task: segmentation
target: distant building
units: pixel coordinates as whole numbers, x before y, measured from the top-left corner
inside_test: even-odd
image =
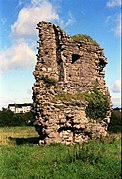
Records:
[[[23,113],[30,112],[31,111],[32,103],[26,103],[22,104],[9,104],[8,106],[8,110],[10,110],[15,113]]]

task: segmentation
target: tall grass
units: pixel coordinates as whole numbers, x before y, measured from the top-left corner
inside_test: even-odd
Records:
[[[33,143],[34,137],[37,137],[34,132],[32,127],[24,128],[13,128],[13,131],[17,131],[17,137],[14,132],[14,136],[11,137],[9,132],[9,140],[6,145],[2,144],[0,147],[0,179],[73,179],[115,179],[119,179],[121,170],[120,161],[121,152],[120,151],[120,138],[118,134],[116,135],[113,134],[107,138],[103,139],[99,141],[89,141],[88,143],[81,145],[73,145],[75,146],[70,145],[68,146],[60,144],[44,145],[40,146]],[[8,132],[12,131],[11,127],[10,130],[3,129],[4,133],[6,132],[6,137]],[[27,131],[31,131],[32,129],[32,133],[30,132],[31,135],[29,136]],[[21,143],[17,143],[17,139],[19,139]],[[31,137],[32,141],[28,141]],[[19,131],[21,135],[19,137]]]

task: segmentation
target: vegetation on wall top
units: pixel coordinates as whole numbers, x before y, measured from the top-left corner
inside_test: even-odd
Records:
[[[93,43],[94,45],[98,45],[98,44],[93,38],[88,35],[84,34],[77,34],[73,36],[70,37],[75,41],[78,42],[84,42],[82,41],[86,40]]]

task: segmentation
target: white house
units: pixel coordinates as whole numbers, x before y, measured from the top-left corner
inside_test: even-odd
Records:
[[[9,104],[8,106],[8,110],[10,110],[15,113],[23,113],[30,112],[32,107],[32,103],[26,103],[22,104]]]

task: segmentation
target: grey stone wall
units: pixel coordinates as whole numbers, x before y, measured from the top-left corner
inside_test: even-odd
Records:
[[[68,144],[71,143],[80,143],[96,136],[102,136],[106,135],[107,124],[108,124],[110,118],[111,110],[108,111],[106,117],[102,122],[98,123],[94,120],[90,120],[86,118],[85,109],[87,105],[87,102],[81,99],[74,99],[70,96],[85,92],[89,92],[92,88],[95,83],[97,83],[99,87],[104,93],[109,95],[108,88],[106,87],[105,80],[104,76],[105,76],[104,68],[107,63],[107,60],[102,49],[98,45],[86,40],[82,42],[76,42],[65,33],[60,27],[48,22],[41,22],[36,26],[39,31],[39,44],[37,58],[37,63],[35,67],[35,71],[33,73],[35,77],[35,82],[33,88],[33,111],[35,114],[35,126],[40,136],[40,142],[45,143],[55,143],[59,142]],[[64,99],[65,94],[69,96],[68,99]]]

